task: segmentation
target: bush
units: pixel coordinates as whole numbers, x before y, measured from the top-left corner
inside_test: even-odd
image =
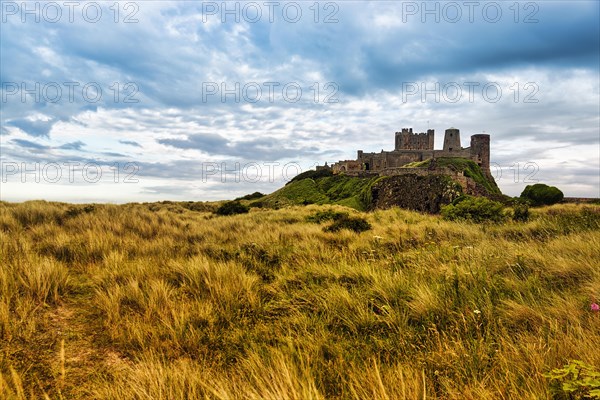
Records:
[[[459,202],[442,207],[441,212],[443,217],[448,220],[461,220],[479,223],[484,222],[493,222],[497,223],[502,222],[505,218],[503,211],[503,205],[498,202],[490,200],[484,197],[477,197],[465,196],[458,201]]]
[[[530,201],[533,206],[551,205],[559,202],[565,197],[562,191],[555,187],[542,184],[527,185],[520,196],[522,199],[526,199]]]
[[[349,214],[346,212],[338,212],[330,209],[325,211],[319,211],[312,215],[306,217],[306,222],[321,223],[327,221],[333,221],[348,217]]]
[[[244,200],[253,200],[261,198],[265,196],[266,195],[258,191],[251,194],[246,195],[235,199],[235,201]]]
[[[93,212],[95,210],[95,206],[92,204],[87,204],[89,205],[79,206],[75,206],[71,207],[65,212],[65,216],[69,218],[72,218],[77,216],[81,214],[85,214]]]
[[[525,222],[529,220],[529,204],[527,200],[521,200],[517,199],[517,200],[513,202],[513,211],[512,220],[519,222]]]
[[[325,232],[336,232],[342,229],[347,229],[353,231],[357,233],[363,232],[372,229],[371,224],[363,218],[357,217],[348,217],[346,216],[341,218],[334,220],[333,224],[329,226],[324,229]]]
[[[333,176],[333,173],[331,169],[322,169],[318,170],[309,170],[301,173],[293,178],[288,182],[285,184],[287,185],[293,182],[296,182],[305,179],[313,179],[315,180],[320,178]]]
[[[200,212],[214,212],[216,208],[215,205],[207,202],[188,202],[188,203],[183,206],[191,211]]]
[[[553,398],[560,399],[600,399],[600,372],[596,371],[593,367],[578,360],[572,360],[570,363],[559,369],[554,369],[549,373],[543,374],[545,377],[550,379],[550,387]]]
[[[226,203],[225,203],[218,208],[215,212],[215,214],[224,216],[248,213],[250,208],[240,203],[239,201],[231,201]]]

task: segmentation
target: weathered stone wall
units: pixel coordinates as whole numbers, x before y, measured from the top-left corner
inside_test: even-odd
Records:
[[[360,173],[363,169],[363,165],[360,161],[352,160],[346,160],[344,161],[340,161],[332,165],[332,172],[335,174],[341,173],[345,173],[351,175]]]
[[[361,153],[357,161],[361,163],[365,170],[370,170],[379,171],[388,168],[399,167],[408,164],[408,163],[422,161],[433,157],[433,151],[405,150],[407,151],[398,151],[375,153]]]
[[[462,149],[448,151],[442,150],[435,150],[434,153],[434,157],[436,158],[447,157],[458,157],[470,159],[471,157],[471,153],[470,148],[466,148]]]

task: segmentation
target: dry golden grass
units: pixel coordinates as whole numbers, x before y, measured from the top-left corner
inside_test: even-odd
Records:
[[[548,380],[541,375],[574,359],[600,366],[600,314],[590,311],[590,302],[600,300],[600,206],[565,205],[536,209],[530,222],[486,225],[446,222],[437,217],[396,209],[362,214],[373,226],[373,230],[359,234],[344,230],[335,233],[323,232],[323,225],[307,222],[306,217],[328,207],[313,206],[274,210],[253,209],[249,214],[226,217],[191,210],[179,203],[84,206],[42,202],[0,203],[0,399],[330,399],[550,399]]]

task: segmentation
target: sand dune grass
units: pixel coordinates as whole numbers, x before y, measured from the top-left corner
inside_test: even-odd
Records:
[[[312,206],[274,210],[253,209],[249,214],[224,217],[193,211],[181,204],[77,205],[28,201],[21,204],[0,203],[0,397],[10,399],[50,398],[153,399],[435,399],[529,399],[550,398],[548,381],[542,374],[575,358],[599,367],[600,314],[590,311],[590,302],[600,300],[600,207],[564,205],[535,209],[531,222],[479,225],[446,222],[437,217],[395,209],[365,214],[341,207]],[[364,216],[374,229],[358,234],[349,231],[325,232],[322,225],[306,221],[306,217],[329,207]]]

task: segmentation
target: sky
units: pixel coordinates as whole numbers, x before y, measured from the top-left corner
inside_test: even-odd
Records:
[[[526,185],[539,182],[557,186],[569,197],[600,197],[600,1],[459,1],[455,2],[417,1],[254,1],[234,2],[166,1],[1,1],[0,48],[0,168],[0,200],[8,201],[45,200],[75,202],[140,202],[166,200],[199,201],[229,199],[257,191],[271,193],[297,174],[321,164],[356,158],[356,151],[376,152],[394,149],[394,133],[408,127],[419,133],[435,128],[435,149],[441,149],[445,128],[460,128],[463,148],[468,146],[471,134],[491,134],[491,170],[503,193],[517,197]]]

